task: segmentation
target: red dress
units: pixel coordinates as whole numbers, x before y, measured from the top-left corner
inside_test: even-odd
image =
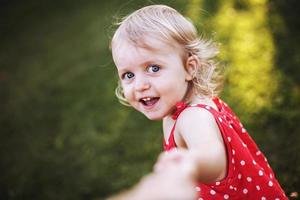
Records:
[[[216,110],[210,106],[201,104],[191,105],[187,105],[183,103],[176,104],[177,110],[173,116],[173,120],[177,118],[183,110],[189,107],[198,107],[202,109],[205,109],[213,115],[222,135],[227,151],[227,163],[228,171],[227,175],[223,180],[208,184],[199,183],[196,189],[198,192],[199,196],[198,200],[219,199],[230,199],[269,200],[279,200],[288,199],[275,177],[273,172],[268,163],[266,158],[249,135],[239,120],[229,107],[221,100],[216,97],[213,100],[219,110]],[[168,151],[176,147],[174,136],[175,123],[167,141],[164,141],[164,149]]]

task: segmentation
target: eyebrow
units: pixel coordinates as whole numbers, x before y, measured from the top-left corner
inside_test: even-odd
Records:
[[[161,60],[155,60],[157,61],[152,60],[148,60],[138,65],[138,67],[142,67],[147,66],[150,64],[157,64],[159,65],[164,64],[166,63]],[[123,73],[129,71],[131,71],[126,69],[135,68],[132,66],[124,66],[126,67],[122,67],[119,71],[119,69],[118,67],[118,72],[122,74]]]

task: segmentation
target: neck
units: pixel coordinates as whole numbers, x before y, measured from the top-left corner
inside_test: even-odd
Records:
[[[204,104],[210,102],[212,98],[211,97],[199,94],[197,92],[194,88],[192,84],[193,83],[189,83],[189,85],[188,85],[186,93],[182,100],[184,102],[187,104],[197,104],[201,103]]]
[[[186,103],[190,103],[193,98],[195,98],[196,94],[196,93],[193,86],[191,82],[189,82],[187,88],[186,92],[182,100],[182,101]]]

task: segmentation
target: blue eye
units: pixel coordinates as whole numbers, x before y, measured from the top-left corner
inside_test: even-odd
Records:
[[[131,72],[128,72],[124,73],[122,77],[124,79],[128,79],[126,80],[133,78],[134,76],[135,75]]]
[[[152,65],[148,67],[148,71],[153,72],[158,72],[160,69],[161,68],[157,65]]]

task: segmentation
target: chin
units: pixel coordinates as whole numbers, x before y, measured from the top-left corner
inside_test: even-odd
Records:
[[[158,121],[163,119],[163,116],[157,115],[153,115],[145,113],[144,114],[149,120]]]

